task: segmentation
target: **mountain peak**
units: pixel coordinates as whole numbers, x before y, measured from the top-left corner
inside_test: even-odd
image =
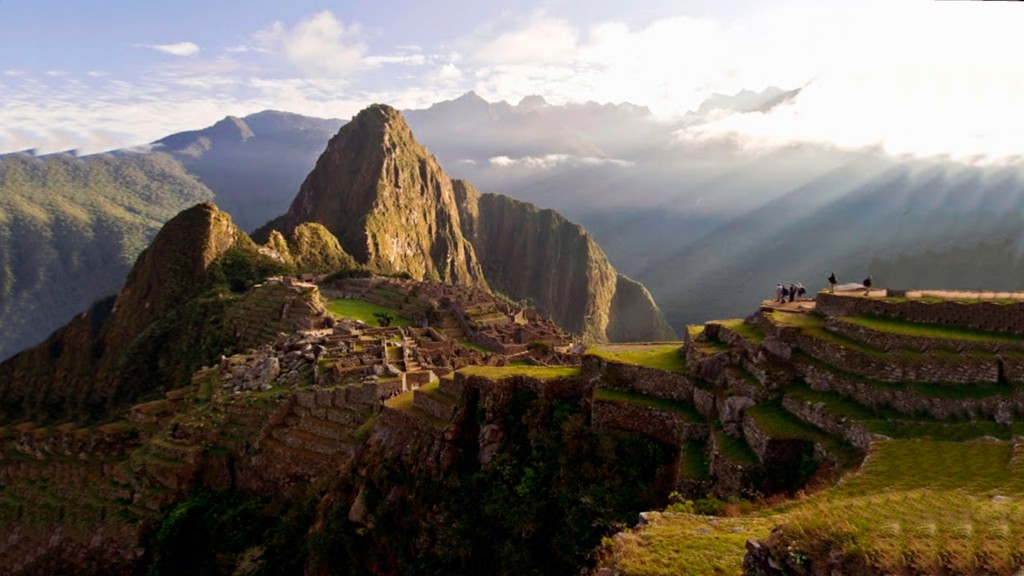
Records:
[[[548,104],[544,97],[540,95],[529,95],[523,97],[518,104],[517,107],[523,109],[534,109],[547,106]]]
[[[417,278],[434,278],[457,284],[486,285],[472,247],[461,234],[458,209],[451,181],[428,151],[416,141],[402,114],[387,104],[374,104],[360,112],[334,136],[301,187],[288,212],[256,233],[261,240],[275,228],[287,236],[299,225],[308,222],[320,223],[337,237],[343,249],[360,263],[384,272],[406,272]]]
[[[481,104],[488,104],[488,101],[481,97],[475,91],[471,90],[460,96],[453,101],[465,104],[468,103]]]
[[[243,119],[230,115],[211,126],[211,134],[220,139],[236,141],[246,141],[254,136],[253,131]]]

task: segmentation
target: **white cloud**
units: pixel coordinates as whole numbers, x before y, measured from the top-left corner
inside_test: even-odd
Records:
[[[356,25],[346,26],[327,10],[302,19],[290,29],[280,22],[275,22],[269,29],[257,34],[257,42],[262,48],[281,55],[291,64],[308,77],[346,77],[363,67],[363,59],[369,47],[362,41],[360,27]]]
[[[873,3],[829,15],[813,12],[801,21],[794,20],[800,13],[792,10],[776,13],[773,25],[781,38],[794,38],[804,31],[814,34],[813,67],[803,71],[804,77],[815,76],[792,102],[765,113],[748,113],[721,117],[679,133],[682,138],[727,138],[753,150],[805,142],[848,148],[879,147],[891,155],[948,156],[962,161],[989,162],[1020,156],[1019,134],[1024,122],[1024,72],[1014,54],[1019,21],[1001,8],[979,10],[971,3],[936,3],[909,1]],[[787,74],[798,80],[798,64],[786,65],[782,55],[800,50],[799,42],[794,41],[758,58],[773,78]],[[772,68],[765,58],[783,60]]]
[[[498,65],[521,64],[568,63],[575,59],[578,48],[578,31],[564,20],[549,18],[539,13],[522,29],[504,33],[477,48],[472,55],[475,60]]]
[[[169,44],[137,44],[136,47],[151,49],[169,55],[185,57],[194,56],[200,52],[200,47],[192,42],[181,42]]]
[[[569,165],[576,166],[585,165],[589,166],[612,165],[622,167],[634,166],[634,162],[619,159],[588,156],[580,156],[560,153],[537,156],[524,156],[516,159],[505,155],[496,156],[489,159],[490,165],[505,168],[521,168],[546,170],[561,165]]]
[[[363,59],[363,63],[369,67],[378,67],[384,65],[392,65],[396,64],[400,65],[417,66],[421,66],[427,63],[427,58],[421,54],[399,54],[395,55],[388,55],[368,56]]]

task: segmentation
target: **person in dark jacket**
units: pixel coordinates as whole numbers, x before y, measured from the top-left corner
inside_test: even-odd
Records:
[[[869,276],[864,279],[863,284],[865,291],[864,295],[867,296],[869,295],[872,284],[872,276],[869,275]]]
[[[830,293],[834,293],[834,290],[837,283],[837,279],[834,270],[828,278],[829,286]]]
[[[789,302],[791,303],[795,301],[796,295],[797,290],[795,284],[791,283],[788,288],[789,292]]]

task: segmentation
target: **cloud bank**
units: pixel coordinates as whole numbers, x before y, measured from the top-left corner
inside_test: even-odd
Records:
[[[1020,15],[1013,3],[932,2],[928,0],[869,0],[855,3],[832,0],[793,0],[757,6],[729,19],[669,13],[637,23],[624,17],[584,25],[568,11],[495,12],[456,38],[402,37],[400,44],[380,44],[380,33],[326,9],[289,22],[275,21],[220,46],[199,46],[192,42],[138,45],[177,58],[155,60],[138,76],[54,74],[11,66],[0,77],[0,152],[32,147],[51,152],[67,145],[95,152],[98,146],[132,146],[172,132],[206,126],[224,116],[273,108],[320,116],[349,116],[373,101],[418,108],[474,90],[488,100],[516,102],[526,95],[542,94],[549,103],[627,101],[646,106],[666,121],[681,122],[676,138],[690,142],[729,141],[744,150],[756,151],[803,143],[844,148],[879,148],[893,155],[934,156],[993,162],[1019,157],[1018,130],[1024,123],[1024,70],[1015,57]],[[698,120],[685,116],[712,95],[767,88],[802,89],[797,96],[766,111],[717,111]],[[538,156],[507,162],[539,166],[561,161]]]

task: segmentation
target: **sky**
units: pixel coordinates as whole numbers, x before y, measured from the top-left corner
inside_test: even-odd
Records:
[[[386,0],[334,2],[262,0],[0,0],[0,153],[30,149],[43,153],[74,149],[87,153],[144,144],[174,132],[205,127],[224,117],[274,109],[321,117],[348,118],[370,103],[383,102],[401,108],[422,108],[473,90],[488,100],[513,102],[536,93],[554,104],[591,101],[647,105],[659,119],[676,120],[711,95],[769,88],[802,89],[797,98],[766,113],[720,114],[686,130],[685,138],[729,139],[752,151],[807,142],[847,148],[875,147],[897,156],[945,156],[972,163],[1018,162],[1024,130],[1024,70],[1017,55],[1024,18],[1024,3],[914,0],[660,0],[609,1]]]

